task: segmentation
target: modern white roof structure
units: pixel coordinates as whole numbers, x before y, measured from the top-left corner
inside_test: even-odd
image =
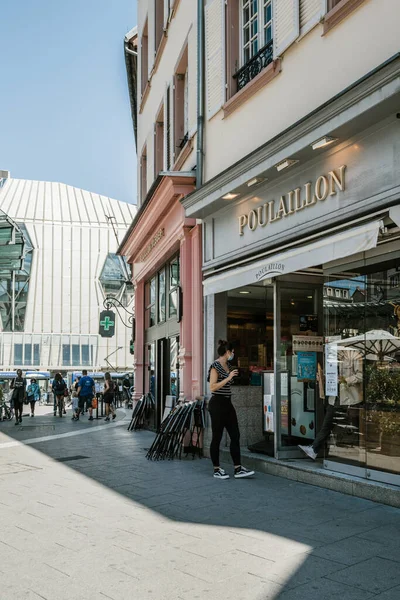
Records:
[[[23,180],[17,179],[7,179],[0,195],[0,209],[11,217],[20,220],[63,222],[97,225],[107,225],[108,221],[107,217],[113,217],[120,228],[128,228],[136,213],[135,206],[61,183]]]
[[[88,367],[93,370],[109,369],[105,358],[114,353],[109,361],[120,369],[130,369],[132,364],[129,348],[131,332],[117,316],[116,331],[114,338],[100,338],[98,334],[99,316],[106,295],[113,294],[124,304],[129,312],[133,312],[133,293],[128,265],[115,253],[136,213],[136,206],[60,183],[10,179],[4,171],[0,181],[0,215],[3,219],[0,240],[0,369],[5,370],[19,367],[66,371]],[[14,258],[12,242],[6,228],[12,223],[20,243],[21,233],[24,240],[22,261]],[[19,268],[11,271],[6,260],[1,260],[2,252],[4,257],[11,255]],[[127,323],[127,314],[122,309],[121,315]]]

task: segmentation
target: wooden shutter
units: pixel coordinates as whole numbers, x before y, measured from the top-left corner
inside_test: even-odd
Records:
[[[164,170],[169,171],[171,167],[171,102],[171,89],[170,85],[168,85],[165,92],[164,107]]]
[[[299,6],[299,0],[274,0],[272,4],[273,6],[273,32],[274,54],[274,58],[280,57],[294,41],[299,37],[300,29]]]
[[[148,5],[148,79],[150,79],[154,64],[156,48],[155,47],[156,30],[155,15],[155,2],[149,2]]]
[[[154,181],[155,175],[155,163],[154,148],[155,144],[154,125],[148,135],[146,144],[147,148],[147,189],[150,189]]]
[[[300,31],[301,35],[305,34],[321,21],[325,13],[326,0],[300,0]]]
[[[188,128],[189,138],[193,137],[197,130],[197,22],[195,22],[190,30],[188,40],[188,116],[189,126]]]
[[[208,119],[212,118],[220,109],[225,101],[225,0],[210,0],[205,7],[205,25],[206,59],[205,63],[206,71],[206,113]]]
[[[164,30],[166,29],[169,21],[170,13],[170,6],[171,0],[163,0],[164,2]]]

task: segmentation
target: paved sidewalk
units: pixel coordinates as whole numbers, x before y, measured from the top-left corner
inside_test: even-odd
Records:
[[[148,432],[128,433],[125,411],[119,410],[115,424],[102,421],[72,423],[69,416],[63,420],[45,413],[34,418],[24,417],[22,427],[0,422],[0,600],[105,600],[189,600],[358,600],[400,600],[400,510],[284,479],[260,474],[253,480],[216,481],[210,475],[210,462],[205,459],[154,463],[146,461],[144,449],[150,446],[154,435]]]

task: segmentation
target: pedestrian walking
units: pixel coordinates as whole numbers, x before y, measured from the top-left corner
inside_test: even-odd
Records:
[[[10,388],[13,390],[12,399],[14,408],[15,418],[15,425],[22,424],[23,405],[26,398],[26,379],[22,375],[22,370],[18,368],[16,377],[12,379]]]
[[[30,384],[27,388],[27,398],[30,405],[31,411],[31,417],[35,417],[35,406],[36,402],[40,400],[40,389],[36,379],[32,378]]]
[[[79,398],[77,420],[79,419],[79,415],[83,410],[86,402],[86,408],[89,412],[89,421],[93,421],[92,408],[92,402],[95,395],[95,384],[94,379],[87,375],[87,370],[83,370],[78,389]]]
[[[54,395],[55,400],[54,411],[54,417],[57,413],[57,408],[58,406],[59,414],[60,418],[66,413],[64,404],[65,402],[65,395],[67,391],[67,386],[61,374],[62,373],[56,373],[52,386],[52,390]]]
[[[114,409],[115,388],[115,384],[112,380],[109,372],[105,373],[104,395],[104,399],[106,416],[105,421],[110,421],[110,413],[111,411],[113,421],[116,417],[115,408]]]
[[[228,479],[229,475],[220,466],[219,458],[220,444],[224,429],[228,432],[230,439],[230,451],[234,467],[234,478],[241,478],[254,476],[254,471],[248,470],[241,465],[240,441],[240,434],[236,411],[231,400],[232,393],[231,388],[232,379],[239,374],[237,369],[229,370],[229,362],[233,360],[234,356],[233,344],[221,339],[218,343],[217,353],[219,358],[212,363],[209,369],[207,379],[210,384],[210,390],[212,394],[208,407],[211,418],[212,432],[212,439],[210,447],[210,454],[214,469],[214,479]]]
[[[72,407],[73,411],[72,420],[77,420],[78,418],[79,398],[78,388],[79,390],[79,383],[81,378],[79,375],[74,382],[71,387]]]
[[[130,398],[130,392],[129,394],[130,386],[129,378],[125,377],[122,384],[123,388],[123,396],[125,403],[125,408],[129,408]]]

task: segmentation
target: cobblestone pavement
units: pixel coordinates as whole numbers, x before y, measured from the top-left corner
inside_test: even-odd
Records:
[[[61,420],[42,406],[35,418],[24,417],[22,427],[8,422],[0,423],[0,600],[105,600],[182,600],[206,598],[212,600],[400,600],[400,511],[368,501],[260,473],[252,480],[216,481],[210,475],[210,462],[205,459],[150,463],[144,457],[153,437],[149,432],[127,433],[127,416],[121,408],[114,424],[102,421],[72,423],[69,417]]]

